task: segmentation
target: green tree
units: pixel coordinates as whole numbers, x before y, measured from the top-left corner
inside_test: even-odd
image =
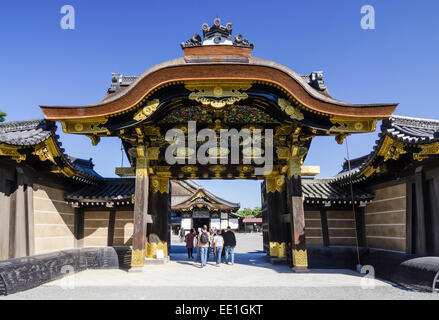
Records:
[[[6,121],[5,120],[6,113],[5,113],[0,110],[0,122]]]
[[[262,215],[262,211],[261,207],[256,207],[254,208],[245,208],[237,212],[239,214],[245,217],[261,217]]]

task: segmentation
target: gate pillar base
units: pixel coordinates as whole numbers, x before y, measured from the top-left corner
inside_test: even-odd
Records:
[[[309,273],[310,271],[311,270],[305,267],[293,267],[292,270],[295,273]]]

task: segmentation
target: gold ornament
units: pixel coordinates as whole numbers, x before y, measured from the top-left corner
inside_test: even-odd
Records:
[[[293,249],[292,252],[293,259],[293,263],[294,267],[307,268],[308,266],[307,254],[307,250],[303,250],[301,249],[299,250]]]
[[[304,116],[302,112],[296,108],[293,107],[290,102],[284,99],[280,98],[278,100],[278,104],[282,111],[284,111],[291,119],[298,120],[303,120],[304,118]]]
[[[154,112],[155,112],[160,103],[158,99],[155,99],[148,102],[147,103],[145,107],[144,107],[135,114],[133,118],[134,120],[139,121],[145,120]]]
[[[140,268],[144,266],[145,262],[145,250],[141,250],[137,249],[136,250],[132,250],[131,265],[132,268]]]

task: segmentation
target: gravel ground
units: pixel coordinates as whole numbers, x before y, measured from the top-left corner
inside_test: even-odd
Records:
[[[256,299],[260,300],[283,299],[293,300],[302,299],[335,299],[339,300],[362,299],[439,299],[439,294],[423,293],[406,290],[382,280],[375,280],[373,289],[362,289],[362,275],[350,270],[313,270],[309,273],[301,274],[294,273],[285,265],[272,265],[268,263],[264,253],[260,251],[263,237],[259,234],[238,234],[238,243],[234,265],[222,264],[219,268],[211,260],[206,268],[200,269],[198,263],[187,259],[184,248],[177,238],[173,238],[173,247],[171,251],[171,262],[165,265],[146,265],[144,273],[131,273],[120,270],[88,270],[66,278],[52,282],[30,290],[5,297],[0,297],[0,299],[67,299],[122,299],[126,300],[141,299],[169,299],[173,300],[224,299]]]

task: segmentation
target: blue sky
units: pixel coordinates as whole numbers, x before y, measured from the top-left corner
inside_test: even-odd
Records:
[[[302,74],[323,69],[327,86],[333,98],[352,103],[400,102],[395,114],[439,119],[438,61],[439,39],[439,2],[435,0],[412,1],[390,0],[382,1],[358,0],[270,1],[117,1],[107,0],[79,1],[65,0],[26,1],[1,1],[0,9],[0,109],[8,113],[8,121],[43,117],[38,105],[87,105],[101,100],[110,84],[112,71],[135,76],[158,63],[181,56],[180,42],[187,40],[194,33],[201,33],[201,23],[211,23],[217,14],[223,23],[232,22],[234,34],[241,33],[256,45],[252,55],[281,63]],[[59,133],[67,154],[84,158],[93,158],[97,169],[103,176],[114,176],[114,168],[121,165],[120,142],[116,139],[103,139],[97,147],[92,147],[88,138]],[[332,176],[338,172],[346,155],[345,146],[337,144],[333,138],[315,138],[305,164],[321,166],[321,176]],[[256,181],[202,181],[203,185],[229,200],[239,202],[244,207],[260,206],[260,183]],[[378,133],[355,135],[349,138],[351,158],[370,153]],[[64,30],[60,29],[61,7],[67,4],[73,5],[76,12],[76,30]],[[368,4],[375,8],[375,30],[364,30],[360,28],[361,7]]]

